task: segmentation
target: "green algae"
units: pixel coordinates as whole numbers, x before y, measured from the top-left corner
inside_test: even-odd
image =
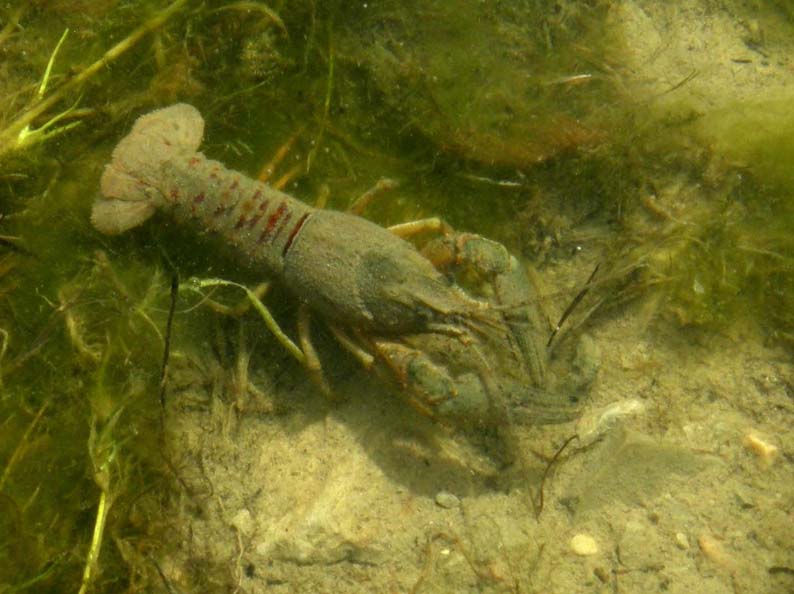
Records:
[[[705,115],[696,124],[697,133],[737,170],[750,172],[763,186],[779,188],[783,192],[794,185],[794,118],[790,112],[794,96],[775,97],[749,102],[735,102],[725,107]]]

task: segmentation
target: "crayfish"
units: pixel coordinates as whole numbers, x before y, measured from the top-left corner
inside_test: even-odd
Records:
[[[499,424],[522,412],[535,421],[561,420],[569,403],[592,381],[592,370],[569,381],[549,381],[543,323],[535,306],[533,290],[523,266],[502,245],[474,234],[455,233],[438,218],[388,229],[350,213],[314,208],[272,187],[231,170],[197,152],[203,137],[203,119],[194,106],[178,104],[140,116],[127,136],[117,146],[100,182],[103,196],[93,205],[92,222],[102,233],[118,234],[145,222],[157,209],[169,210],[176,219],[196,223],[234,245],[239,253],[290,290],[304,313],[310,312],[324,321],[343,346],[364,365],[396,384],[404,398],[422,413],[441,421],[478,425]],[[323,385],[327,385],[310,340],[308,315],[299,315],[299,348],[282,331],[276,333]],[[404,237],[431,228],[440,235],[419,250]]]

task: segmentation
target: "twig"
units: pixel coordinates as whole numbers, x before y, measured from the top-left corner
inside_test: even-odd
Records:
[[[672,86],[668,89],[655,96],[658,98],[673,92],[677,90],[685,85],[698,76],[701,73],[696,69],[694,69],[685,77],[677,83]]]
[[[546,347],[549,348],[564,323],[570,315],[590,290],[594,278],[600,267],[600,262],[594,269],[582,289],[574,298],[563,313],[560,319],[553,330],[547,342]]]
[[[538,500],[536,506],[536,517],[539,517],[543,510],[544,504],[544,489],[546,480],[553,466],[557,461],[563,452],[573,440],[579,438],[579,434],[575,434],[566,439],[566,440],[563,444],[555,453],[545,468],[540,483],[538,495]]]

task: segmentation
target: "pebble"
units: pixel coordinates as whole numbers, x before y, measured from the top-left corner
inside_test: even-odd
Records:
[[[584,556],[591,556],[596,555],[599,551],[598,545],[595,539],[589,535],[584,533],[580,533],[573,536],[570,541],[570,548],[575,555]]]
[[[682,532],[677,532],[675,535],[675,542],[679,549],[685,550],[689,550],[689,540],[686,534]]]
[[[457,508],[460,504],[460,499],[453,494],[445,491],[442,491],[436,494],[435,499],[436,504],[443,508],[448,509],[452,509]]]

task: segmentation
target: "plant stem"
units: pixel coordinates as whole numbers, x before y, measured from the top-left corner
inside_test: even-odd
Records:
[[[104,55],[61,86],[48,96],[36,102],[13,121],[0,132],[0,156],[15,149],[17,145],[17,139],[20,133],[36,119],[59,102],[68,94],[81,86],[105,67],[117,59],[137,44],[144,36],[160,27],[184,7],[188,0],[175,0],[172,4],[141,25],[126,38],[107,51]]]

